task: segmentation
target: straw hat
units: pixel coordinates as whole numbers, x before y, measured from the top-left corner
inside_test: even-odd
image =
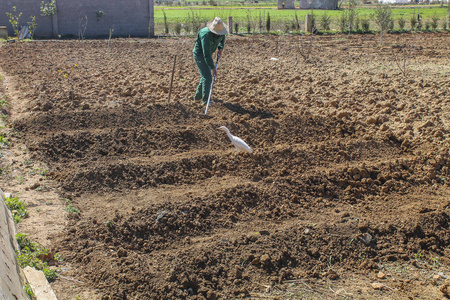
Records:
[[[228,29],[227,25],[223,23],[223,22],[219,17],[215,17],[215,19],[207,22],[206,26],[208,27],[210,31],[216,34],[220,35],[224,35],[228,33]]]

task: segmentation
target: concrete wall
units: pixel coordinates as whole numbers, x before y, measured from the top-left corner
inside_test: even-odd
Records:
[[[336,0],[300,0],[300,9],[322,9],[333,10],[338,8],[338,1]]]
[[[18,250],[18,246],[15,237],[15,226],[10,213],[4,202],[4,193],[0,188],[0,299],[13,300],[18,299],[22,300],[25,299],[29,299],[23,291],[22,277],[20,275],[20,271],[15,256],[15,250]]]
[[[87,22],[84,37],[91,37],[108,36],[110,28],[114,28],[113,36],[149,36],[149,30],[150,14],[152,13],[151,0],[75,0],[57,0],[58,13],[53,19],[55,22],[52,21],[52,16],[41,16],[40,7],[41,0],[0,0],[0,26],[7,26],[10,37],[14,35],[13,31],[6,13],[7,12],[13,13],[13,6],[17,6],[17,13],[22,12],[20,20],[20,25],[24,25],[31,20],[30,16],[36,16],[36,20],[38,25],[35,33],[36,37],[52,37],[54,34],[54,25],[58,30],[57,34],[63,37],[78,37],[79,33],[85,23],[86,16]],[[96,12],[102,11],[106,14],[98,19]]]
[[[278,0],[278,9],[293,9],[295,8],[294,3],[294,1],[292,0]]]

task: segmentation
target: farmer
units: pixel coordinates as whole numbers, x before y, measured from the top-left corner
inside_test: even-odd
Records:
[[[200,30],[197,36],[197,39],[193,51],[193,56],[201,76],[200,82],[196,91],[194,98],[196,100],[202,100],[202,104],[206,105],[208,100],[213,76],[217,75],[217,71],[211,54],[218,48],[218,55],[221,55],[225,44],[225,36],[228,32],[227,26],[222,21],[222,20],[216,16],[214,20],[207,22],[206,27]]]

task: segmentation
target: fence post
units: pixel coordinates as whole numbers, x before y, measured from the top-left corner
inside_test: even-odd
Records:
[[[52,21],[52,33],[54,38],[57,38],[59,34],[58,21],[58,13],[51,15]],[[57,7],[57,1],[55,1],[56,9]]]
[[[149,3],[149,37],[153,37],[155,35],[154,32],[154,0],[150,0],[148,1]]]
[[[305,27],[305,31],[308,32],[312,32],[313,22],[313,16],[308,14],[307,16],[306,14]]]
[[[229,18],[228,16],[228,21],[229,33],[232,34],[233,32],[233,20],[231,16]]]

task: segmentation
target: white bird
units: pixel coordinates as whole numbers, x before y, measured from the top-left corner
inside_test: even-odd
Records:
[[[226,132],[232,143],[236,148],[239,153],[241,151],[244,152],[252,153],[253,151],[247,144],[247,143],[240,138],[236,136],[231,135],[229,129],[224,126],[220,126],[222,127],[218,128]]]

